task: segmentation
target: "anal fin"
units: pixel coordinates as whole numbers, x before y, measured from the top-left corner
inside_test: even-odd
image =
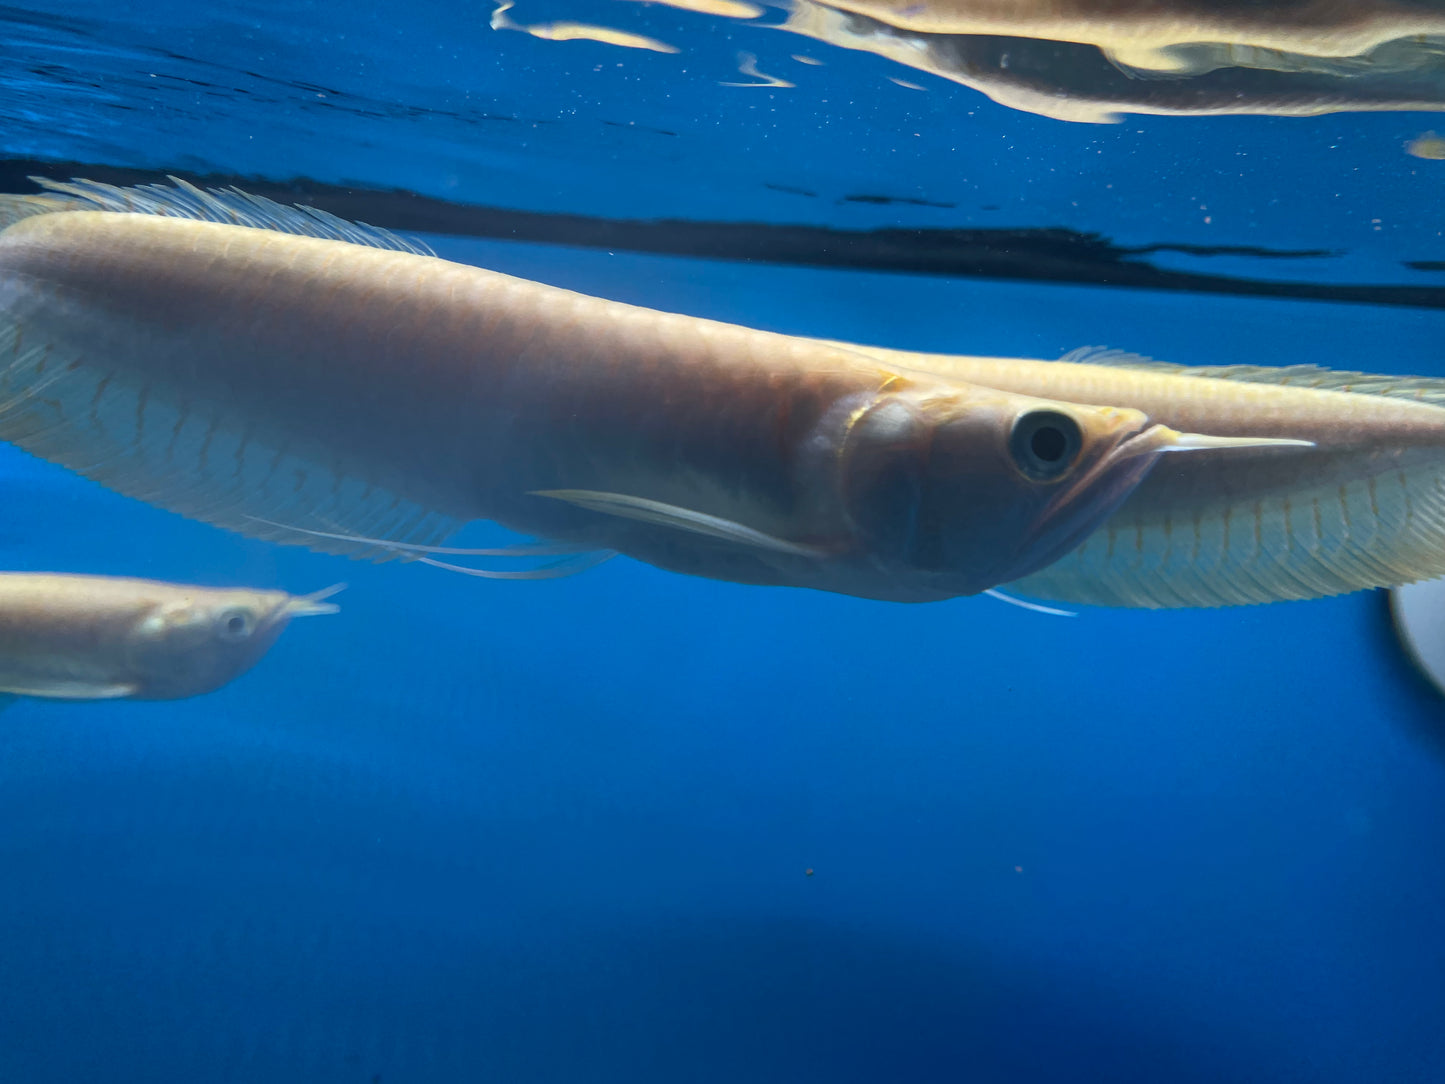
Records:
[[[36,342],[39,332],[0,321],[0,439],[68,468],[126,496],[251,537],[372,560],[410,559],[410,553],[365,539],[421,544],[440,543],[462,526],[461,520],[400,494],[370,478],[364,468],[258,433],[249,419],[220,401],[193,402],[167,388],[85,363],[78,351],[61,343]],[[332,531],[353,538],[331,537],[289,529],[281,523]]]

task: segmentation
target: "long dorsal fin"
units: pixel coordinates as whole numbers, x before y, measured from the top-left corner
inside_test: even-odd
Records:
[[[368,247],[427,255],[435,254],[427,245],[380,228],[346,220],[319,209],[303,205],[289,206],[237,189],[203,189],[173,176],[170,185],[156,184],[122,187],[81,179],[60,182],[41,177],[29,178],[47,191],[42,195],[0,195],[0,229],[19,219],[45,213],[85,210],[148,214],[238,225],[298,235],[343,241]]]
[[[1105,347],[1082,347],[1063,355],[1058,362],[1157,372],[1203,379],[1214,379],[1371,395],[1445,404],[1445,378],[1410,376],[1404,377],[1333,369],[1307,364],[1274,367],[1246,365],[1189,366],[1163,362],[1141,355]]]
[[[61,197],[34,195],[0,194],[0,231],[22,219],[48,213],[77,209],[73,201]]]

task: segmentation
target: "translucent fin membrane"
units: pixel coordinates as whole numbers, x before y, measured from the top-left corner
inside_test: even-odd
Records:
[[[1158,361],[1144,356],[1104,347],[1081,347],[1059,358],[1060,363],[1088,364],[1190,377],[1323,390],[1445,404],[1445,378],[1398,376],[1331,369],[1309,364],[1273,367],[1244,365],[1188,366]]]
[[[1277,496],[1201,509],[1191,514],[1161,515],[1147,508],[1132,513],[1128,504],[1074,551],[1050,566],[1009,586],[1027,596],[1074,603],[1155,608],[1232,605],[1326,596],[1375,587],[1392,586],[1445,575],[1445,462]]]
[[[12,220],[48,211],[91,210],[146,214],[222,223],[352,243],[369,247],[435,256],[429,246],[376,227],[349,221],[310,206],[289,206],[236,189],[202,189],[171,176],[172,186],[157,184],[132,187],[121,187],[84,180],[58,182],[36,176],[32,180],[53,195],[36,197],[12,196],[0,197],[0,228],[7,224],[7,200]]]
[[[538,490],[534,495],[552,498],[607,515],[612,515],[720,539],[743,546],[806,557],[819,557],[823,552],[819,548],[779,538],[727,519],[658,501],[628,495],[588,490]]]
[[[121,372],[88,363],[75,348],[30,340],[20,328],[0,322],[0,438],[84,475],[123,494],[208,523],[255,537],[356,557],[387,561],[403,555],[391,544],[384,548],[345,541],[343,537],[379,537],[415,544],[439,544],[462,525],[458,520],[419,504],[352,472],[346,464],[268,442],[220,403],[190,404],[180,397],[168,397]],[[266,521],[339,528],[334,538],[266,525]]]
[[[22,219],[48,213],[73,209],[72,201],[64,198],[7,194],[0,194],[0,231]]]
[[[614,551],[593,549],[569,543],[525,543],[503,547],[483,548],[463,548],[396,542],[385,539],[357,537],[339,532],[321,531],[288,526],[264,520],[256,521],[283,531],[340,541],[350,545],[390,549],[403,556],[412,558],[423,564],[474,577],[504,580],[533,580],[559,578],[576,574],[596,566],[616,555]],[[427,555],[482,556],[506,558],[526,558],[542,556],[563,556],[567,559],[529,569],[512,570],[476,568],[439,560]]]
[[[616,556],[615,551],[603,550],[581,553],[570,559],[528,570],[505,570],[483,569],[440,561],[427,557],[418,558],[421,563],[445,570],[479,578],[503,580],[541,580],[567,577],[590,569]]]

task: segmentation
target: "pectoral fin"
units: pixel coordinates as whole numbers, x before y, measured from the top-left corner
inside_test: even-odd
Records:
[[[133,696],[139,687],[131,683],[105,683],[71,679],[57,679],[50,681],[31,679],[15,682],[5,681],[0,677],[0,696],[7,696],[12,699],[24,696],[52,699],[75,700],[96,700],[115,699]]]
[[[534,495],[560,500],[592,511],[659,525],[719,539],[745,546],[800,556],[817,557],[825,552],[817,547],[792,542],[765,533],[727,519],[666,503],[628,495],[588,490],[567,489],[561,490],[532,491]]]

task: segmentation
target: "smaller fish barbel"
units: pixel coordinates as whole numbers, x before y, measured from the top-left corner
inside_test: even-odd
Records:
[[[180,699],[215,691],[251,669],[271,647],[293,617],[335,613],[338,607],[325,600],[341,589],[340,585],[302,597],[275,590],[213,588],[131,578],[47,573],[0,573],[0,694],[70,700],[128,699]]]

